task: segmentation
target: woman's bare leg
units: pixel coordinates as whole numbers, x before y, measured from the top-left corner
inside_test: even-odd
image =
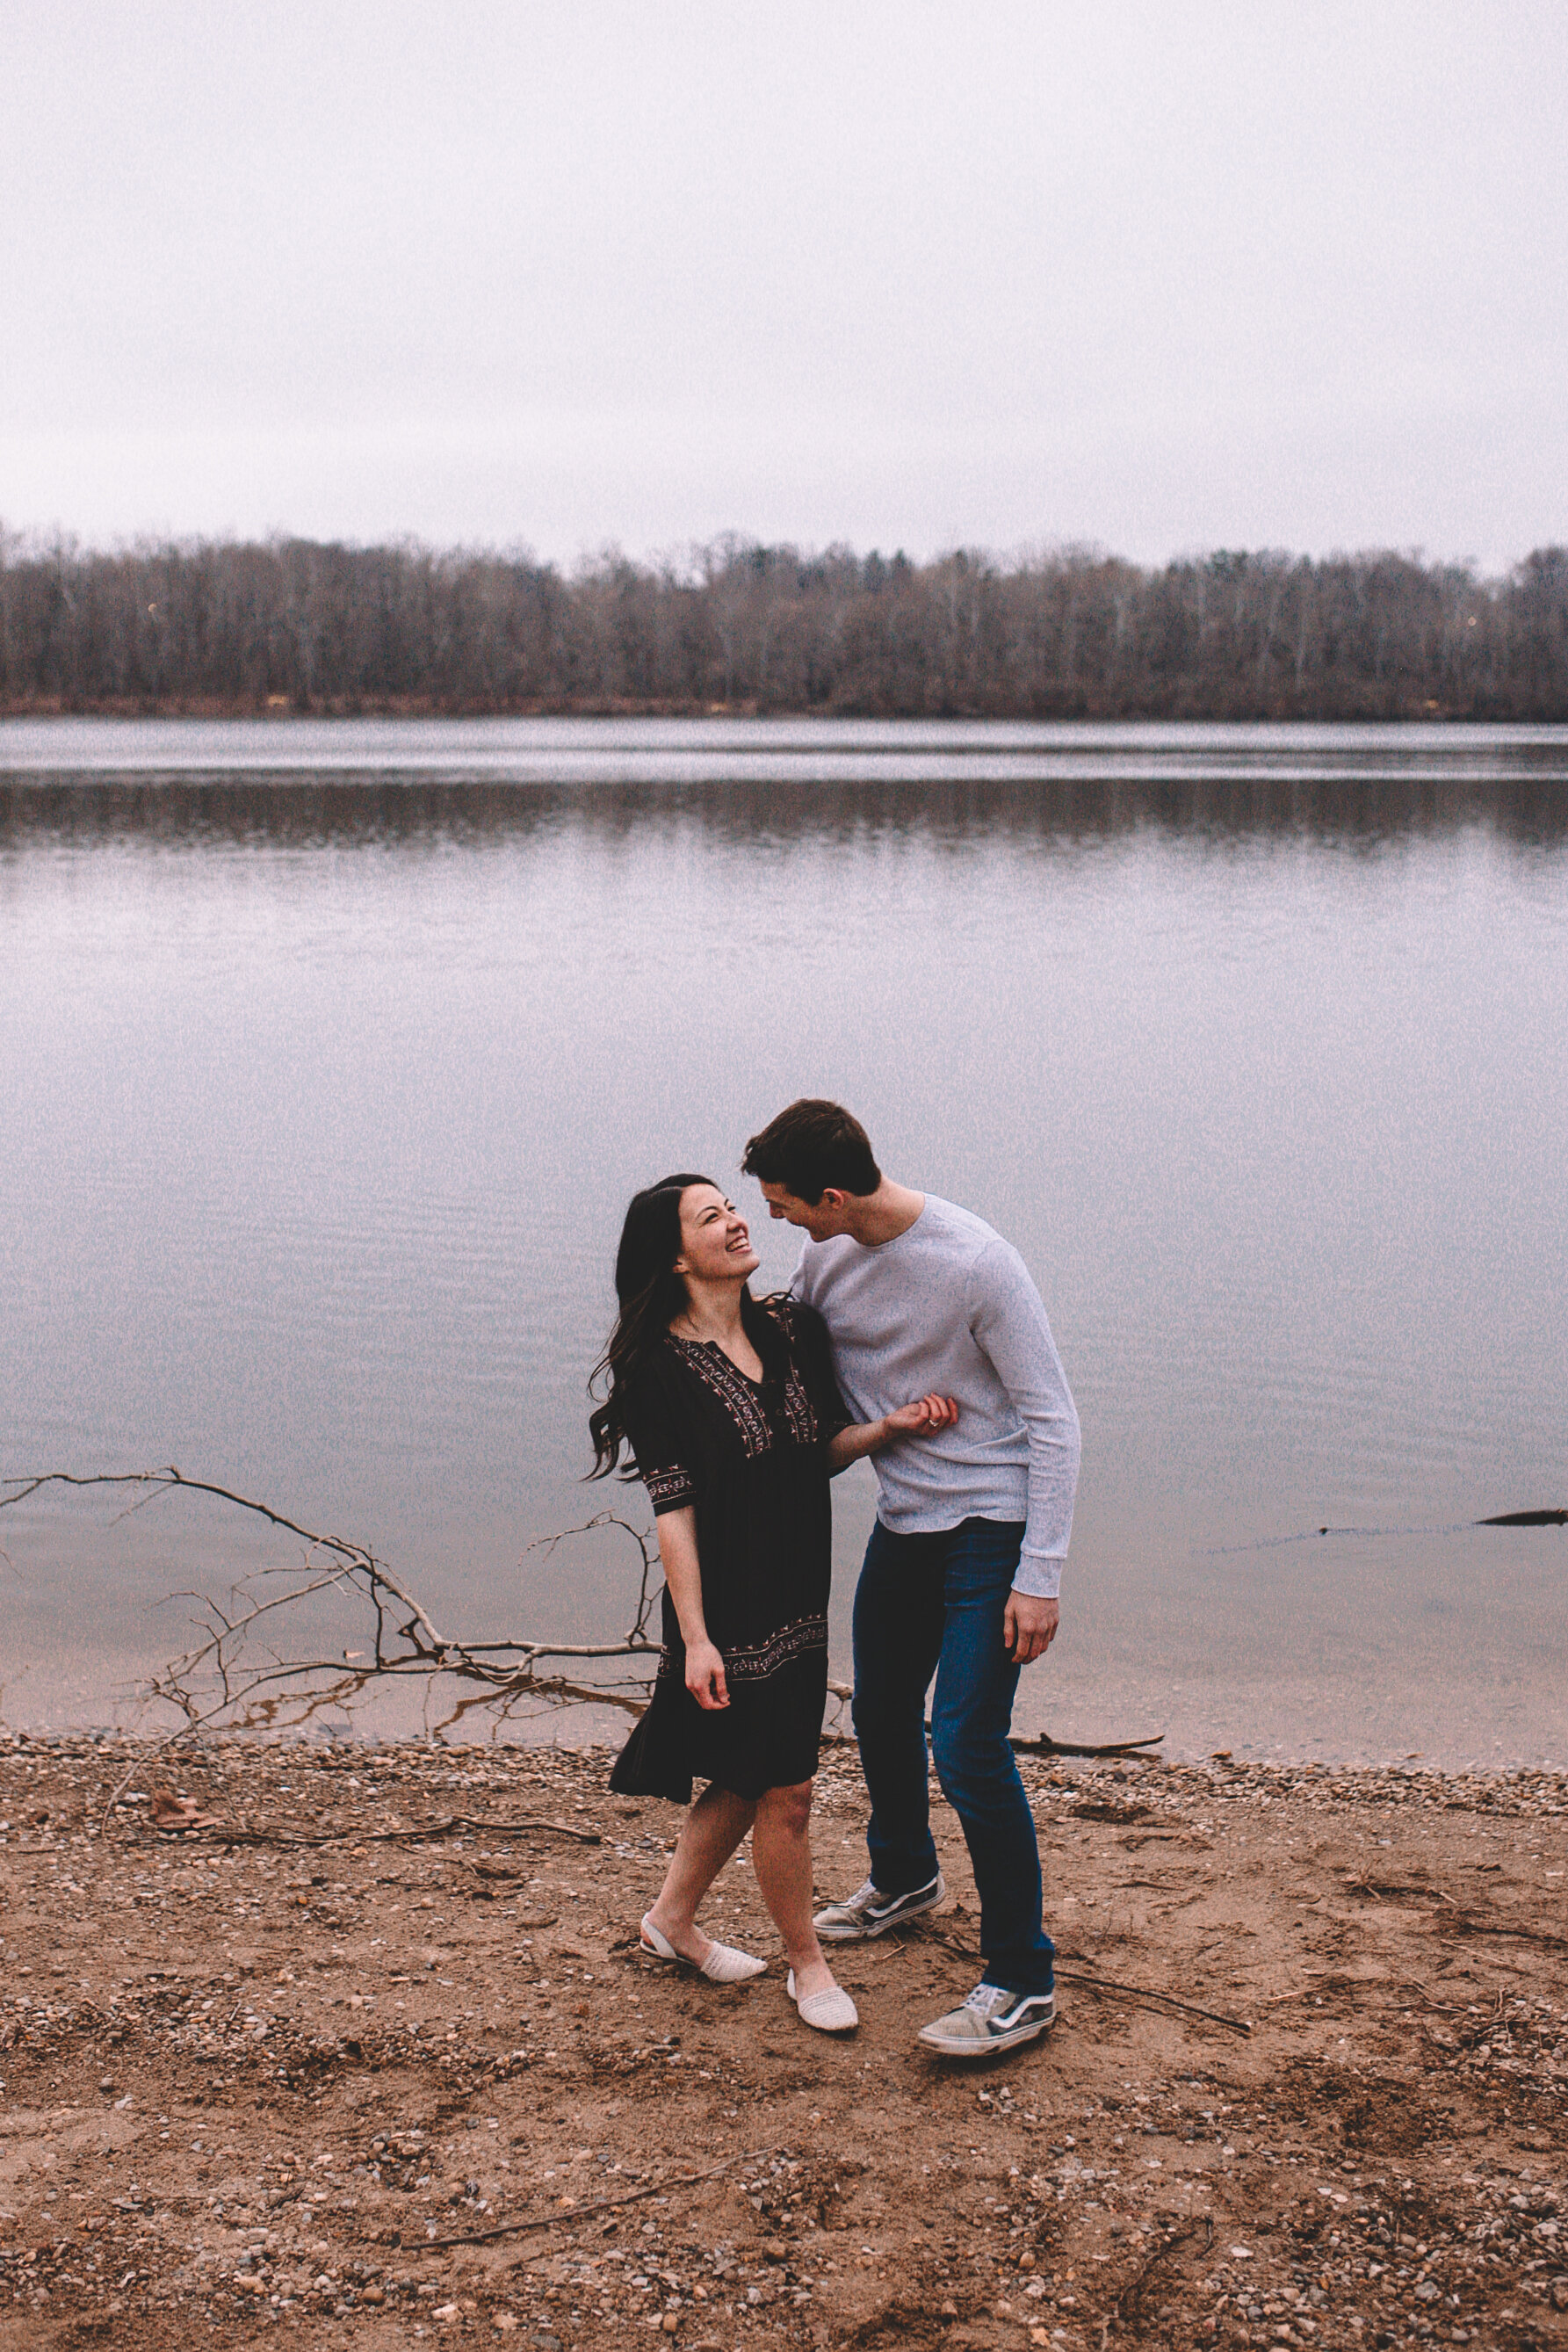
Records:
[[[685,1957],[701,1965],[712,1948],[711,1939],[695,1927],[695,1913],[714,1878],[735,1852],[751,1826],[757,1807],[730,1791],[711,1783],[688,1810],[662,1888],[648,1916],[667,1941]]]
[[[781,1936],[789,1966],[794,1970],[798,1997],[806,1997],[831,1987],[836,1982],[821,1950],[812,1922],[813,1902],[810,1822],[813,1784],[810,1782],[767,1790],[758,1803],[753,1838],[753,1862],[758,1885]]]

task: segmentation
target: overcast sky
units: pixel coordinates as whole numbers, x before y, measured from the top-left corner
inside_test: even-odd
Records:
[[[143,532],[266,531],[523,543],[566,561],[612,540],[641,554],[721,531],[911,551],[1090,540],[1145,561],[1208,546],[1414,547],[1498,566],[1568,532],[1568,13],[1561,0],[850,0],[684,5],[684,0],[0,0],[0,520],[102,541]]]

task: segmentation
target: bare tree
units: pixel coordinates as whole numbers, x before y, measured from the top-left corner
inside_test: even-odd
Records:
[[[727,535],[676,560],[641,564],[610,545],[566,576],[524,550],[429,549],[410,541],[368,548],[304,541],[168,542],[93,551],[65,539],[36,543],[0,530],[0,710],[428,712],[690,711],[708,707],[899,715],[1274,718],[1568,719],[1568,550],[1542,546],[1500,580],[1392,550],[1313,560],[1270,551],[1223,550],[1145,570],[1089,546],[1036,550],[1002,563],[976,549],[955,549],[926,563],[834,545],[818,553]]]

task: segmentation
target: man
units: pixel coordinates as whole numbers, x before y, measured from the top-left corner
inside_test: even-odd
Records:
[[[842,1396],[857,1420],[878,1420],[908,1395],[936,1391],[957,1407],[946,1427],[891,1444],[874,1459],[880,1500],[853,1605],[853,1719],[871,1802],[869,1878],[855,1895],[826,1907],[815,1923],[824,1940],[862,1941],[931,1911],[946,1896],[930,1829],[924,1701],[935,1673],[931,1750],[940,1783],[965,1831],[981,1906],[982,1979],[960,2007],[922,2029],[920,2042],[946,2057],[977,2058],[1036,2039],[1054,2021],[1053,1945],[1042,1927],[1040,1864],[1034,1824],[1008,1737],[1020,1666],[1044,1654],[1055,1636],[1080,1454],[1079,1423],[1039,1294],[1018,1253],[977,1215],[883,1177],[861,1124],[833,1102],[800,1099],[749,1140],[742,1168],[758,1179],[771,1213],[806,1233],[793,1292],[825,1318]]]

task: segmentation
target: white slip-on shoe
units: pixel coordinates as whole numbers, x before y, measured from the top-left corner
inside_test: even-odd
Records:
[[[787,1996],[795,2003],[801,2021],[816,2030],[829,2033],[846,2033],[857,2029],[859,2021],[858,2011],[852,2000],[843,1989],[836,1984],[814,1994],[797,1998],[795,1974],[792,1969],[787,1974]]]
[[[649,1914],[641,1922],[641,1948],[644,1953],[685,1969],[718,1984],[736,1984],[747,1981],[766,1971],[766,1960],[713,1941],[706,1958],[699,1963],[678,1952],[653,1923]]]

